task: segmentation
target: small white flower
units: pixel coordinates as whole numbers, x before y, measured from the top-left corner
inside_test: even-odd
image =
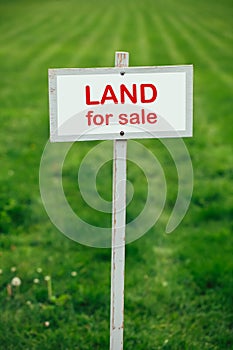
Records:
[[[37,284],[41,281],[37,278],[36,278],[32,281],[36,284]]]
[[[44,323],[45,327],[49,327],[50,326],[50,322],[49,321],[45,321]]]
[[[162,284],[163,287],[167,287],[168,286],[168,282],[167,281],[163,281]]]
[[[21,284],[21,279],[18,277],[14,277],[11,282],[12,286],[19,287]]]
[[[47,275],[47,276],[44,277],[45,282],[46,281],[50,281],[51,279],[51,277]]]
[[[14,266],[12,267],[11,268],[11,272],[16,272],[16,267]]]
[[[42,268],[38,267],[40,268],[38,268],[35,270],[39,273],[42,273]]]
[[[77,272],[76,271],[72,271],[71,274],[72,278],[73,277],[77,276]]]

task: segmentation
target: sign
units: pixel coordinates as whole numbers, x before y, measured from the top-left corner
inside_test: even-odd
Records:
[[[112,209],[112,237],[111,286],[110,342],[110,350],[123,350],[124,306],[125,243],[126,239],[125,230],[126,208],[126,179],[127,139],[134,138],[150,138],[187,137],[192,136],[193,92],[193,65],[150,67],[128,67],[129,56],[127,52],[115,52],[115,68],[73,69],[49,69],[50,135],[50,142],[58,142],[92,140],[114,140],[113,155],[113,186]]]
[[[192,124],[193,66],[188,64],[183,66],[126,67],[102,68],[49,69],[50,131],[50,142],[70,141],[142,138],[185,137],[192,136]]]

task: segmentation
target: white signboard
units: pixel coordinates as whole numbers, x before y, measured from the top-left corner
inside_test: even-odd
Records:
[[[189,65],[182,66],[139,67],[80,69],[49,69],[50,131],[50,140],[54,142],[92,140],[147,138],[180,137],[188,137],[192,135],[193,75],[193,66]]]

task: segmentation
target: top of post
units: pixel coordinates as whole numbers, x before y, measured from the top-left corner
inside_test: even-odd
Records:
[[[129,53],[127,52],[115,52],[115,67],[128,67],[129,63]]]

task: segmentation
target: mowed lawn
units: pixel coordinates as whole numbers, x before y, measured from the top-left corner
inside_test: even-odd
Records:
[[[233,6],[231,1],[139,0],[98,1],[88,0],[46,1],[0,0],[0,183],[0,348],[5,350],[26,349],[35,350],[109,349],[111,250],[88,247],[72,241],[58,231],[49,220],[42,203],[39,188],[39,170],[42,153],[49,136],[47,68],[114,66],[114,51],[124,50],[130,52],[130,66],[194,64],[194,138],[184,139],[192,160],[194,173],[194,189],[190,208],[180,225],[171,235],[164,234],[177,194],[177,176],[173,161],[159,140],[141,140],[143,144],[157,156],[166,174],[168,190],[166,205],[160,219],[148,233],[126,247],[125,305],[124,349],[129,350],[169,349],[174,350],[220,350],[233,348],[232,324],[233,261],[232,220],[233,213],[232,166],[233,162],[232,147],[233,132],[232,111],[232,28]],[[79,213],[84,219],[97,225],[110,224],[110,216],[94,210],[83,201],[77,188],[77,171],[82,158],[98,142],[81,142],[73,146],[64,165],[64,188],[72,208],[81,208]],[[135,196],[127,210],[127,221],[136,217],[145,203],[147,186],[143,172],[129,161],[128,178],[134,184]],[[111,200],[111,164],[107,163],[100,172],[98,189],[105,199]],[[10,285],[13,277],[20,277],[20,287]]]

